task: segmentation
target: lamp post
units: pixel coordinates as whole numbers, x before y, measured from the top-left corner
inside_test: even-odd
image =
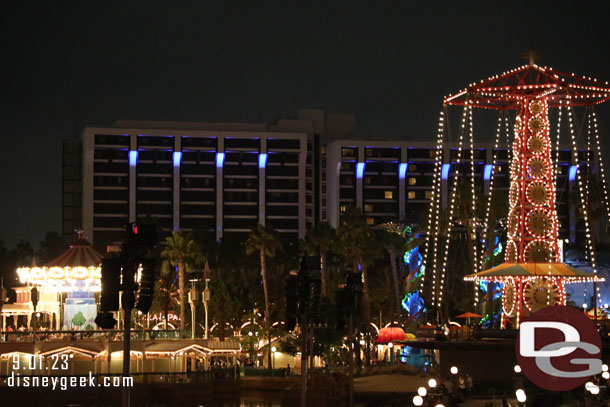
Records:
[[[209,283],[210,279],[206,277],[205,282],[206,284],[203,293],[202,300],[204,305],[205,315],[205,334],[204,339],[207,340],[209,339],[208,332],[208,303],[210,299],[210,294]]]
[[[196,290],[195,283],[199,279],[190,279],[192,285],[189,294],[189,301],[191,308],[191,338],[195,340],[195,326],[196,314],[195,316],[196,310],[196,302],[198,298],[198,291]]]

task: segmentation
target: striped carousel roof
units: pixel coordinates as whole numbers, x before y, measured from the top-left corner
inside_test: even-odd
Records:
[[[471,274],[464,277],[465,281],[482,280],[493,280],[497,278],[508,277],[558,277],[564,280],[571,280],[580,281],[585,280],[590,282],[597,281],[604,281],[603,277],[572,267],[562,263],[504,263],[490,269],[475,274]]]
[[[98,267],[102,260],[103,256],[93,249],[90,243],[83,239],[78,239],[73,242],[68,250],[45,264],[44,267]]]

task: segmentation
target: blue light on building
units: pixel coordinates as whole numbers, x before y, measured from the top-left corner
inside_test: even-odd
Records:
[[[485,181],[489,181],[491,178],[492,171],[493,169],[493,165],[491,164],[486,164],[484,168],[484,179]]]
[[[182,152],[174,152],[173,155],[173,166],[175,167],[179,167],[181,162]]]
[[[451,164],[443,164],[442,167],[442,171],[441,176],[442,180],[446,180],[448,179],[451,166]]]
[[[130,151],[129,152],[129,165],[132,166],[136,166],[138,157],[138,152],[137,150],[133,151],[134,150]]]
[[[400,163],[399,166],[399,179],[405,179],[408,166],[408,164],[406,163]]]
[[[267,155],[266,153],[263,153],[259,154],[259,168],[265,168],[266,166],[267,159]]]
[[[578,166],[570,166],[569,171],[569,181],[574,181],[576,178],[577,173],[578,169]]]
[[[362,162],[358,162],[356,168],[356,177],[359,179],[363,178],[364,171],[365,169],[365,164],[367,163]]]
[[[217,153],[216,156],[216,164],[217,168],[222,168],[224,164],[225,154],[226,153]]]

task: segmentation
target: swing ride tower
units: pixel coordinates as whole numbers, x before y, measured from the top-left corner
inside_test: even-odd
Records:
[[[572,107],[596,105],[610,99],[610,85],[593,78],[561,73],[549,68],[538,66],[530,60],[530,64],[489,78],[444,99],[444,104],[462,106],[466,109],[479,108],[506,111],[515,111],[514,137],[512,141],[512,161],[510,165],[509,210],[507,220],[507,241],[504,264],[466,276],[465,280],[478,282],[482,281],[502,283],[502,327],[510,320],[517,329],[521,318],[527,314],[548,305],[565,304],[566,300],[564,283],[603,281],[599,276],[558,263],[561,257],[558,242],[558,224],[555,204],[556,166],[552,153],[553,147],[550,136],[549,110],[555,108],[568,110],[573,148],[577,149],[572,124]],[[591,246],[591,234],[587,212],[583,207],[587,243]],[[583,198],[583,181],[578,170],[578,183],[581,199]],[[589,257],[595,272],[595,258],[592,252]],[[579,167],[578,154],[574,154],[575,166]]]

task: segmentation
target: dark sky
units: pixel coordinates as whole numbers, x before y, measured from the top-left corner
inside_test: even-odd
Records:
[[[463,88],[469,83],[523,64],[521,54],[534,42],[542,57],[540,64],[610,80],[609,56],[610,31],[604,2],[427,1],[324,2],[195,1],[13,2],[2,11],[3,72],[0,149],[0,237],[11,247],[20,237],[37,243],[48,230],[61,230],[61,140],[79,133],[84,125],[109,125],[117,119],[204,121],[266,122],[304,107],[357,115],[358,132],[382,138],[433,138],[443,95]],[[610,123],[610,106],[599,107],[602,123]]]

